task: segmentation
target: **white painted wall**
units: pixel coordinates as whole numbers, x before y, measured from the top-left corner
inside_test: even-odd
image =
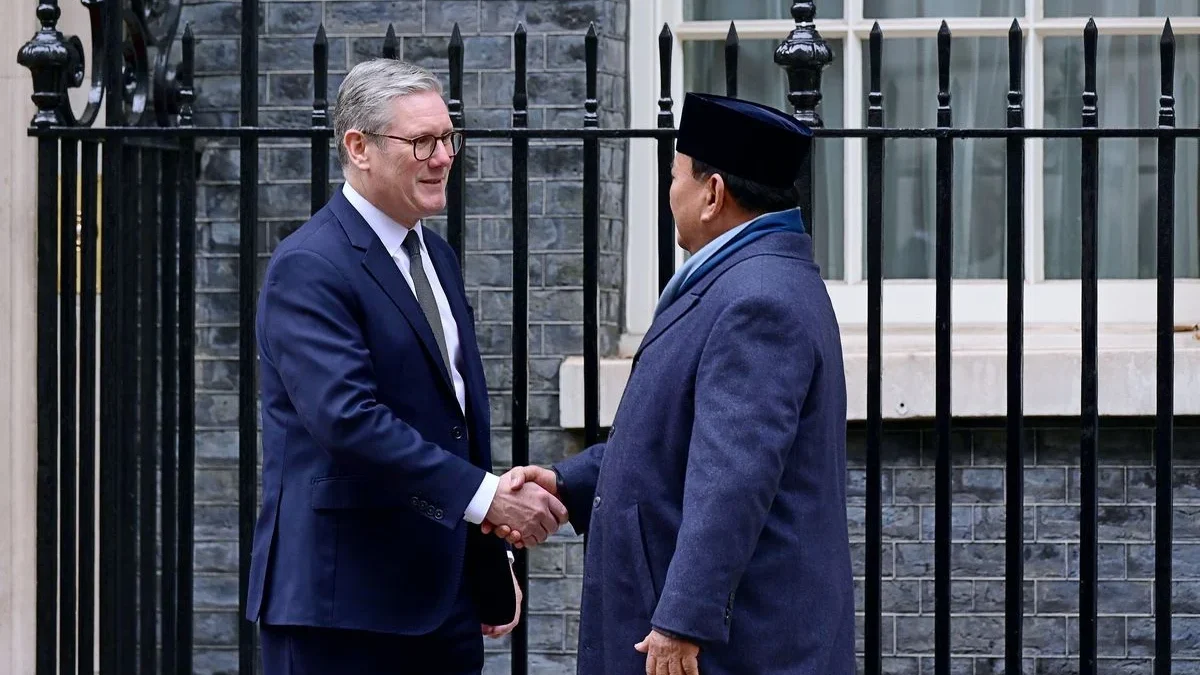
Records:
[[[36,110],[30,99],[32,87],[29,72],[15,61],[15,50],[32,36],[38,25],[35,15],[36,2],[9,2],[6,20],[0,23],[1,44],[13,47],[0,62],[0,127],[6,130],[0,137],[0,313],[8,327],[0,333],[0,671],[14,675],[26,675],[34,673],[35,616],[35,467],[35,370],[36,356],[35,267],[36,143],[22,132]]]

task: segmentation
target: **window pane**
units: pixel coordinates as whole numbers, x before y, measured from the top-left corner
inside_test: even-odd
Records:
[[[843,142],[839,139],[817,139],[814,145],[814,217],[804,213],[806,226],[813,235],[816,261],[827,279],[844,279],[843,192]],[[787,84],[785,71],[774,63],[774,52],[779,42],[764,40],[742,40],[739,56],[739,97],[791,112],[795,109],[787,100]],[[725,94],[724,43],[717,41],[688,41],[684,45],[685,90],[721,94]],[[841,127],[843,123],[843,89],[841,41],[829,40],[835,59],[823,72],[822,85],[823,98],[819,111],[827,127]]]
[[[953,188],[953,277],[997,279],[1005,278],[1006,252],[1005,180],[1006,164],[1005,142],[1001,139],[972,139],[954,141]],[[936,142],[932,139],[898,139],[885,141],[884,182],[884,275],[888,278],[935,278],[936,206]],[[1007,43],[1003,38],[961,38],[952,42],[950,87],[953,124],[957,127],[1005,127],[1008,62]],[[936,38],[885,40],[882,78],[885,124],[890,127],[935,127],[938,91]],[[864,86],[869,86],[869,58],[864,57]],[[864,223],[863,269],[866,265],[866,232]],[[862,98],[866,110],[866,91]]]
[[[722,20],[791,19],[791,3],[779,0],[684,0],[684,19],[688,21],[699,20]],[[816,19],[836,19],[843,17],[843,0],[816,0]]]
[[[1025,14],[1024,0],[864,0],[863,16],[868,19],[932,17],[940,18],[963,17],[1010,17],[1021,16]]]
[[[1117,17],[1196,16],[1200,9],[1200,0],[1044,0],[1044,16],[1048,18],[1077,17]]]
[[[1102,278],[1145,279],[1156,277],[1157,143],[1156,139],[1101,139],[1098,209],[1099,274]],[[1158,36],[1099,36],[1097,50],[1097,73],[1099,125],[1106,127],[1156,127],[1160,79]],[[1045,276],[1052,279],[1079,278],[1081,259],[1081,141],[1047,138],[1044,148]],[[1081,123],[1081,98],[1084,64],[1081,38],[1047,38],[1045,45],[1045,127],[1078,127]],[[1200,176],[1197,172],[1200,156],[1196,140],[1188,139],[1177,143],[1176,178],[1175,270],[1177,278],[1200,276],[1200,219]],[[1177,36],[1176,125],[1194,127],[1200,125],[1200,73],[1184,64],[1200,63],[1200,36]]]

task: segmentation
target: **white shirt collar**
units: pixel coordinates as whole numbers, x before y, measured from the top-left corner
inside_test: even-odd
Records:
[[[351,186],[349,182],[344,182],[342,190],[344,195],[351,205],[356,209],[379,238],[385,249],[393,258],[400,253],[404,241],[410,229],[395,221],[371,203]],[[419,221],[411,228],[416,231],[423,251],[425,247],[421,222]]]

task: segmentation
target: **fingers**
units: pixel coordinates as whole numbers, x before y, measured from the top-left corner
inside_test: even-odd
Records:
[[[688,656],[683,662],[683,671],[684,675],[699,675],[699,667],[697,658],[693,656]]]
[[[550,498],[550,509],[557,521],[559,525],[565,524],[569,521],[567,508],[566,508],[558,498]]]
[[[656,675],[672,675],[671,664],[674,660],[669,656],[664,656],[656,659]]]
[[[684,675],[684,669],[683,664],[677,656],[668,659],[668,669],[669,675]]]

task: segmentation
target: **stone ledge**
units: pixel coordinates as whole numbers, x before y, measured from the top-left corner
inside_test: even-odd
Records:
[[[1099,339],[1099,414],[1119,416],[1152,416],[1156,413],[1157,361],[1154,325],[1103,325]],[[1024,411],[1027,416],[1076,416],[1080,414],[1081,331],[1060,326],[1028,326],[1024,336]],[[1002,327],[967,327],[954,330],[952,365],[952,410],[955,417],[1001,417],[1007,414],[1007,337]],[[932,327],[888,327],[883,336],[883,369],[882,412],[885,419],[921,419],[935,416],[935,341]],[[1200,331],[1175,333],[1174,406],[1177,415],[1200,415]],[[848,395],[848,419],[866,420],[866,333],[863,327],[851,326],[842,328]],[[568,430],[584,428],[583,357],[570,357],[560,367],[560,425]],[[600,425],[606,428],[611,422],[630,373],[631,357],[600,360]],[[637,339],[623,340],[625,346]]]

